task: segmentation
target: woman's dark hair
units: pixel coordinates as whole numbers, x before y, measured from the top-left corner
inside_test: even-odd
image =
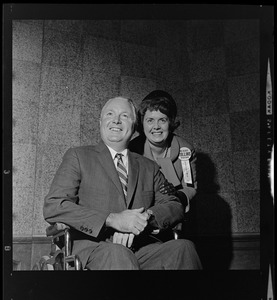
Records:
[[[170,132],[172,132],[180,125],[179,121],[175,122],[175,120],[177,113],[177,107],[175,101],[172,96],[168,93],[164,91],[160,90],[155,90],[150,93],[144,98],[139,106],[138,113],[138,131],[143,134],[143,122],[144,116],[147,110],[152,111],[156,111],[158,110],[164,114],[169,118],[169,128]]]

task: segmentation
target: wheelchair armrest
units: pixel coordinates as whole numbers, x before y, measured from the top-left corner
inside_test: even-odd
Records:
[[[78,256],[76,255],[72,255],[71,252],[72,243],[71,238],[70,226],[66,225],[66,224],[58,222],[52,225],[51,225],[46,228],[46,235],[52,237],[51,250],[51,251],[50,255],[54,256],[58,249],[63,255],[62,261],[60,263],[62,264],[61,269],[63,270],[67,270],[72,269],[72,265],[70,268],[70,264],[74,263],[74,269],[77,270],[81,270],[81,262]]]
[[[62,232],[66,229],[70,229],[71,228],[67,225],[63,223],[56,223],[52,225],[50,225],[50,226],[46,228],[46,235],[49,236],[54,236]]]
[[[179,223],[171,230],[176,231],[181,231],[183,226],[183,223]]]
[[[175,240],[179,239],[181,231],[182,231],[183,223],[179,223],[172,229],[174,237]]]

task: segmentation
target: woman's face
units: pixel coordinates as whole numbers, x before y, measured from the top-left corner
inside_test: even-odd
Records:
[[[144,132],[146,136],[146,137],[151,144],[162,147],[164,145],[169,134],[169,120],[167,116],[158,110],[159,111],[151,111],[147,110],[144,116],[143,123]]]

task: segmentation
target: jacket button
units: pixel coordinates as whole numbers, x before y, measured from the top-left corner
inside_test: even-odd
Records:
[[[83,232],[84,228],[83,225],[82,227],[81,225],[80,228]]]
[[[88,228],[84,228],[85,232],[89,231],[88,230]]]
[[[92,233],[92,231],[93,230],[89,229],[89,233]]]
[[[164,222],[164,226],[166,229],[169,225],[169,223],[168,222]]]

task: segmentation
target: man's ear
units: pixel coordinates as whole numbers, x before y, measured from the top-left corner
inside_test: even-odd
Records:
[[[132,140],[138,136],[140,134],[136,131],[134,131],[130,139],[131,140]]]
[[[133,135],[137,130],[138,126],[136,125],[138,125],[136,121],[133,125]]]

